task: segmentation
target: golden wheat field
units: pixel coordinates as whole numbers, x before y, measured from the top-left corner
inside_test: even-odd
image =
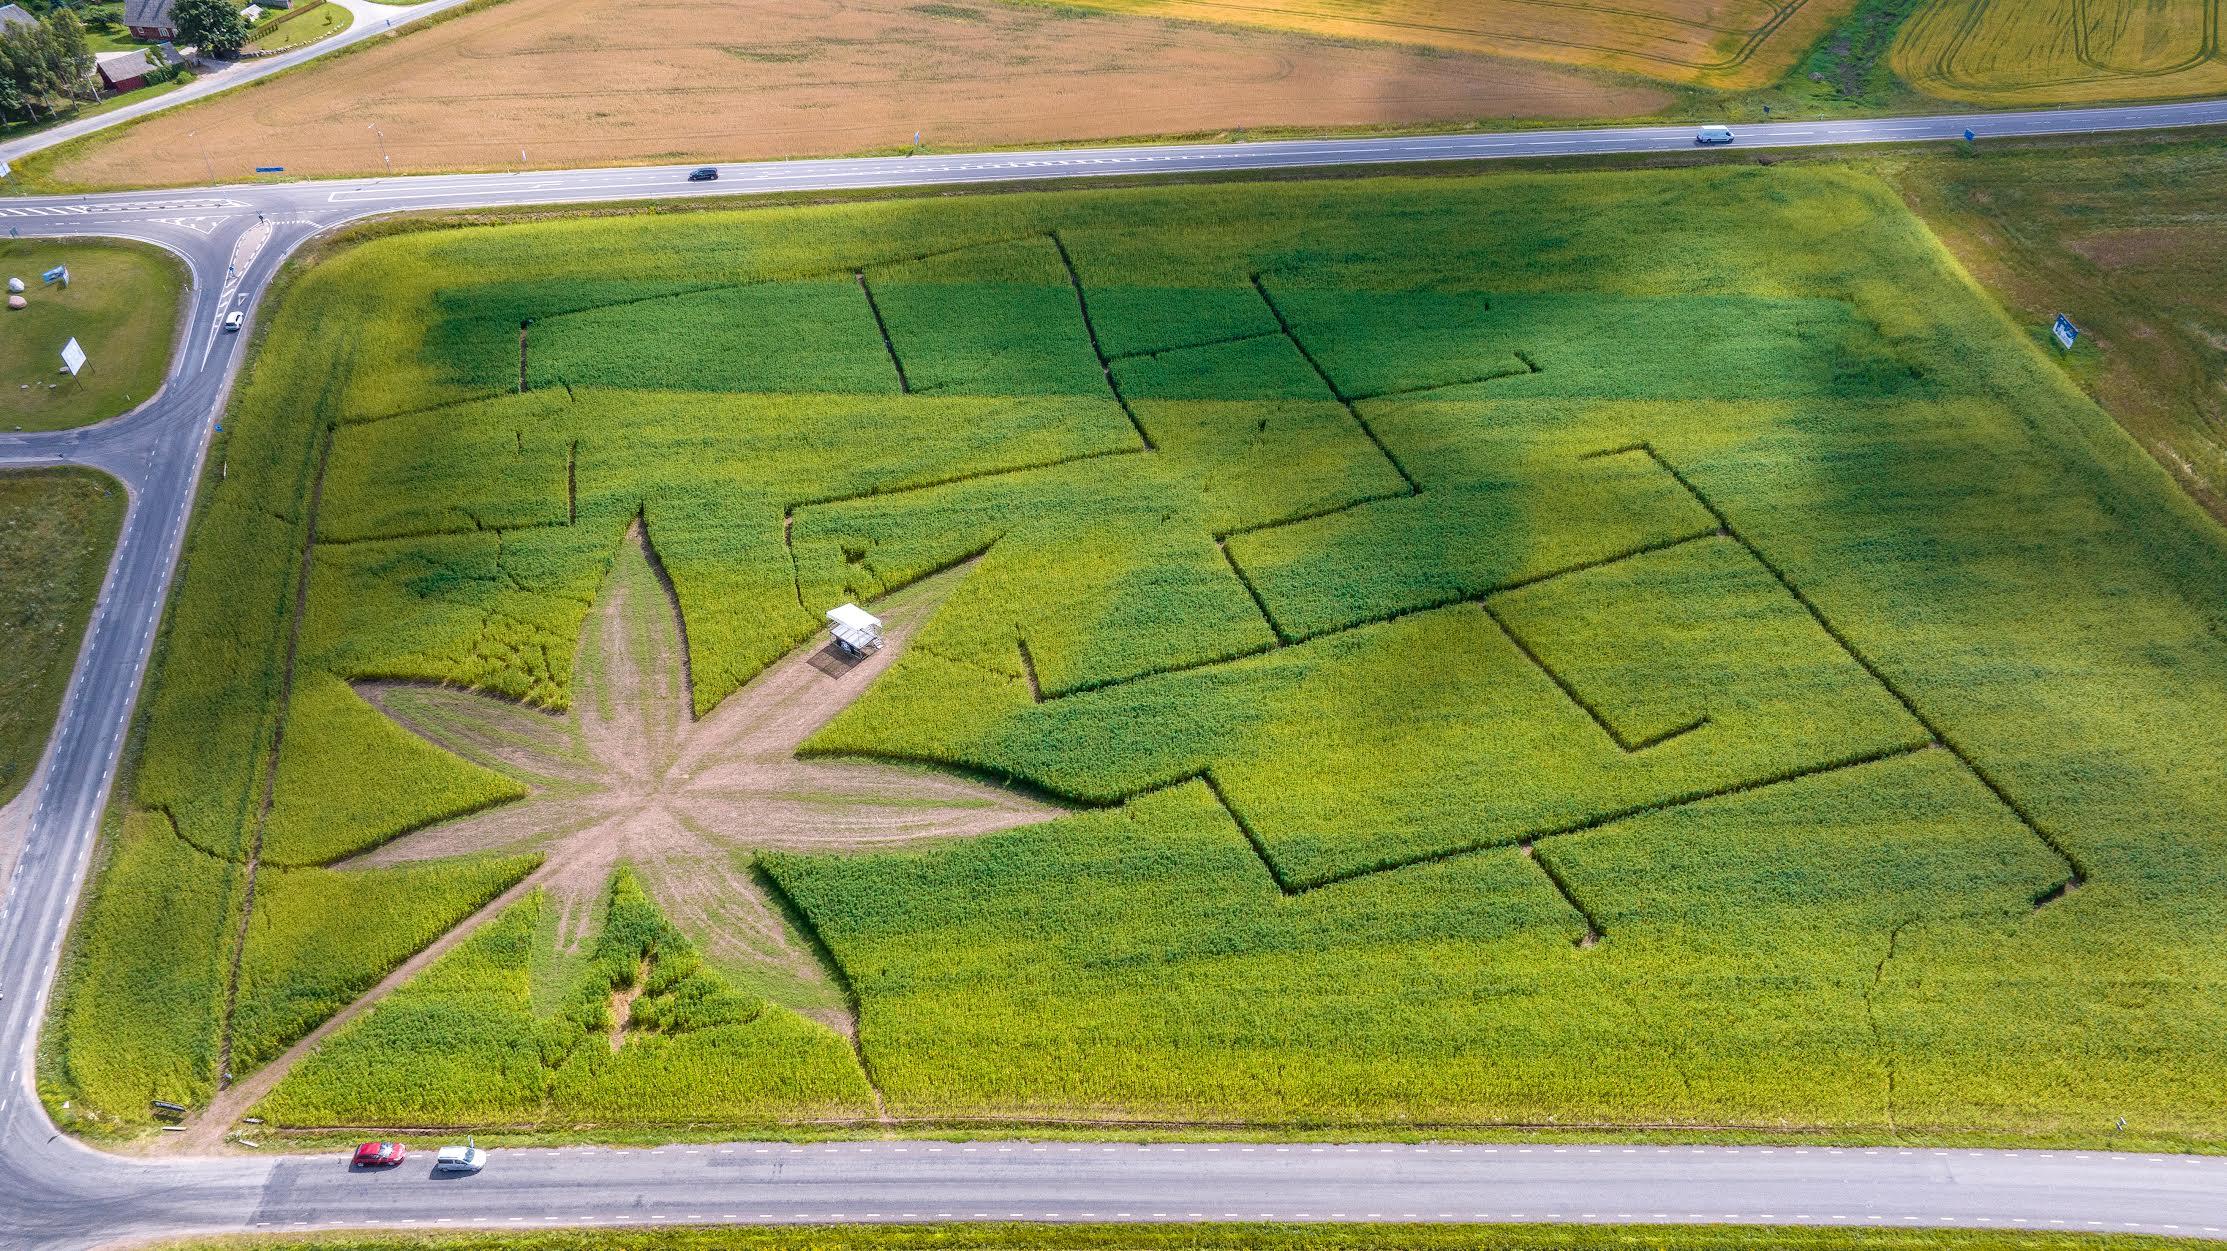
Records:
[[[1777,80],[1834,21],[1853,7],[1854,0],[1631,0],[1613,5],[1543,0],[1083,0],[1094,7],[1177,18],[1256,25],[1329,36],[1398,42],[1611,70],[1674,82],[1724,88],[1755,87]]]
[[[1894,71],[1916,88],[1934,96],[1992,104],[2045,104],[2164,99],[2227,91],[2227,60],[2221,56],[2221,0],[1933,0],[1904,27],[1890,56]]]

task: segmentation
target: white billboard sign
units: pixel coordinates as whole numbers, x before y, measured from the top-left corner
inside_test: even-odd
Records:
[[[61,358],[67,370],[73,377],[78,375],[87,362],[87,355],[76,339],[72,336],[61,351]]]

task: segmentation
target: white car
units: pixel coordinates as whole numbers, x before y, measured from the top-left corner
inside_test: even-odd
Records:
[[[1705,125],[1696,133],[1695,144],[1703,145],[1732,144],[1736,138],[1729,127],[1722,125]]]
[[[228,314],[223,322],[224,332],[233,333],[240,331],[244,323],[244,312],[236,310]]]
[[[474,1146],[452,1146],[441,1147],[437,1153],[434,1166],[435,1171],[453,1173],[476,1173],[485,1167],[488,1157],[487,1152]]]

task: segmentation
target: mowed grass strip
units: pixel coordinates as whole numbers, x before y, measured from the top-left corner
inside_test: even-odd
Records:
[[[0,278],[21,277],[27,285],[25,310],[0,310],[7,333],[0,335],[0,428],[43,430],[83,425],[113,416],[149,399],[163,382],[173,348],[186,285],[185,267],[169,252],[147,244],[102,240],[0,240]],[[75,336],[90,362],[76,379],[61,371],[61,350]],[[41,274],[61,265],[69,268],[70,286],[42,284]]]
[[[0,472],[0,642],[10,659],[0,670],[0,805],[13,798],[26,784],[48,741],[119,531],[126,503],[122,488],[103,474],[75,469]]]

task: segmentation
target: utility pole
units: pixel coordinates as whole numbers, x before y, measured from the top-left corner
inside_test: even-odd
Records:
[[[212,184],[217,181],[213,169],[213,164],[206,147],[205,141],[198,141],[198,130],[189,130],[189,137],[195,140],[203,156],[209,180]]]
[[[391,158],[388,154],[384,144],[383,132],[377,123],[372,123],[367,127],[372,130],[377,138],[380,153],[387,173],[391,176]]]

